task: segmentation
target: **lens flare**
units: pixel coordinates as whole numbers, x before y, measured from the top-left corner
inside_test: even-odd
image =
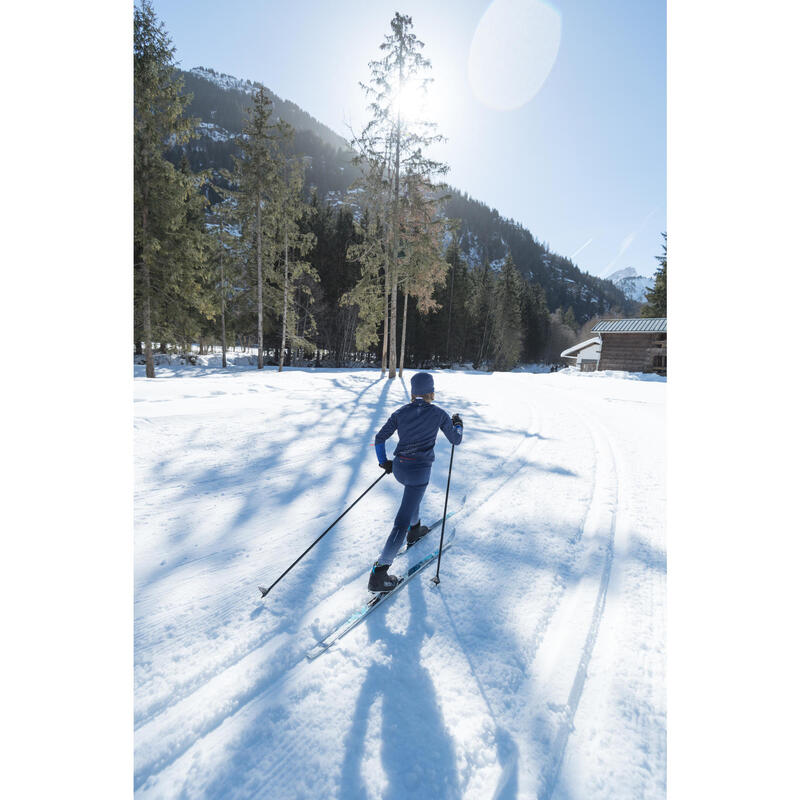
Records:
[[[468,74],[471,87],[477,99],[489,108],[502,111],[514,110],[528,103],[542,87],[556,61],[561,39],[561,13],[542,0],[495,0],[483,15],[475,31],[469,53]]]

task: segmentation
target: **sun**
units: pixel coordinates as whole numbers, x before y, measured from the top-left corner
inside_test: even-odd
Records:
[[[398,116],[407,125],[426,118],[429,110],[429,100],[425,84],[420,80],[411,78],[405,80],[402,87],[394,91],[391,106],[393,116]]]

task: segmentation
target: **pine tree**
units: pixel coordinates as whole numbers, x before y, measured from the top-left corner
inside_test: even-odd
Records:
[[[173,256],[180,255],[179,234],[192,207],[186,202],[195,188],[191,179],[177,171],[164,155],[169,144],[186,142],[193,128],[193,121],[182,115],[191,97],[182,94],[182,86],[174,65],[174,51],[169,36],[147,0],[143,0],[141,7],[134,10],[134,289],[135,317],[144,342],[147,378],[155,377],[152,347],[155,330],[160,331],[163,349],[167,316],[163,310],[170,297],[181,290],[173,269]]]
[[[446,174],[447,166],[424,156],[424,149],[443,138],[435,133],[435,125],[428,121],[414,119],[414,110],[409,101],[413,94],[423,92],[431,80],[422,75],[432,65],[420,52],[424,46],[411,31],[413,25],[411,17],[396,13],[391,22],[391,33],[384,38],[381,49],[386,54],[381,60],[370,62],[371,77],[369,86],[361,84],[368,98],[372,118],[354,143],[363,168],[365,159],[369,172],[377,172],[382,192],[388,190],[389,199],[388,222],[389,244],[386,280],[389,288],[388,309],[388,362],[389,378],[396,377],[397,359],[396,335],[397,327],[398,288],[400,280],[400,254],[403,247],[401,228],[403,224],[401,198],[407,197],[409,178],[431,182],[434,176]]]
[[[440,202],[437,194],[438,188],[431,185],[423,179],[413,179],[408,182],[408,190],[403,218],[403,253],[398,267],[404,296],[399,372],[402,377],[404,365],[409,296],[415,298],[417,310],[424,315],[440,308],[434,297],[436,286],[444,283],[448,266],[442,255],[442,240],[447,221],[436,213]]]
[[[539,361],[543,357],[550,331],[550,313],[547,306],[544,290],[538,283],[531,283],[525,282],[522,300],[523,352],[523,359],[527,362]]]
[[[193,341],[200,340],[201,350],[204,345],[203,338],[213,338],[217,308],[215,293],[215,272],[212,262],[214,242],[206,227],[206,212],[208,204],[203,188],[209,178],[205,173],[193,174],[190,168],[188,158],[183,155],[178,172],[186,189],[183,218],[172,239],[173,246],[169,255],[169,286],[164,298],[165,309],[164,317],[155,332],[161,339],[181,342],[186,353],[190,352]]]
[[[228,275],[230,274],[239,240],[239,232],[235,226],[235,216],[234,199],[231,193],[217,184],[214,189],[219,198],[219,202],[214,206],[215,216],[214,226],[215,230],[215,250],[213,258],[218,272],[218,290],[220,314],[220,335],[222,350],[222,367],[227,369],[227,354],[228,344],[226,318],[226,314],[228,310],[230,292]]]
[[[264,300],[266,279],[272,278],[273,285],[277,282],[273,275],[265,276],[265,267],[275,268],[275,243],[279,209],[274,200],[280,193],[280,181],[278,147],[288,137],[288,126],[283,122],[271,123],[272,103],[263,86],[259,86],[252,98],[253,105],[248,109],[248,117],[241,140],[241,156],[234,158],[235,170],[234,175],[238,186],[237,209],[242,230],[242,243],[245,257],[255,264],[256,278],[256,302],[258,357],[258,369],[264,369]]]
[[[302,201],[303,175],[303,161],[295,159],[284,163],[282,179],[279,183],[275,201],[278,207],[276,231],[283,262],[282,299],[282,329],[279,365],[279,371],[283,370],[287,339],[291,347],[314,348],[306,336],[315,332],[314,318],[308,311],[308,305],[312,299],[309,285],[301,283],[304,276],[315,282],[320,278],[309,262],[302,259],[314,248],[317,239],[312,232],[304,232],[301,228],[301,220],[311,209]],[[305,299],[303,322],[298,326],[300,297]],[[294,257],[290,260],[290,251]]]
[[[371,214],[367,208],[360,223],[356,223],[356,229],[360,235],[360,241],[352,243],[348,249],[348,259],[361,264],[361,276],[352,290],[344,294],[341,299],[341,305],[356,307],[358,315],[358,321],[355,333],[356,348],[363,351],[379,343],[378,326],[383,321],[382,377],[386,370],[388,321],[387,306],[388,292],[387,247],[385,227],[375,213]]]
[[[358,308],[357,340],[368,347],[377,342],[374,331],[375,317],[383,318],[381,377],[385,375],[387,367],[389,331],[390,261],[389,253],[391,245],[387,221],[390,217],[391,198],[388,165],[390,140],[382,140],[369,132],[370,126],[360,137],[354,137],[352,143],[358,153],[354,161],[359,165],[360,175],[353,187],[362,193],[362,221],[357,226],[360,240],[348,249],[348,259],[361,264],[361,276],[355,287],[342,298],[342,305]],[[382,291],[375,287],[382,284]],[[383,151],[378,148],[382,143]]]
[[[640,313],[641,317],[658,318],[667,317],[667,233],[661,233],[664,240],[662,247],[662,254],[655,257],[659,264],[659,268],[656,272],[654,285],[652,289],[646,292],[647,303],[643,306]]]
[[[492,348],[492,337],[494,332],[493,319],[493,300],[495,276],[489,266],[488,259],[484,259],[482,266],[471,273],[471,286],[469,306],[470,315],[472,319],[470,349],[473,354],[473,367],[480,370],[487,361]]]
[[[466,263],[460,256],[457,236],[454,232],[447,250],[445,258],[449,268],[446,282],[447,290],[447,319],[445,345],[444,350],[445,358],[448,363],[454,358],[460,363],[464,360],[465,354],[466,327],[468,323],[467,314],[467,306],[468,292]]]
[[[522,351],[522,318],[521,314],[522,298],[522,280],[509,253],[504,262],[496,286],[493,300],[494,310],[493,316],[494,326],[493,344],[492,353],[494,370],[506,371],[516,366]]]

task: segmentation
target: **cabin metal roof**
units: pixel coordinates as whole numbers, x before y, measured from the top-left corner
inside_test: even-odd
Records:
[[[614,319],[602,320],[593,327],[591,332],[604,333],[662,333],[667,331],[667,318],[634,318],[632,319]]]

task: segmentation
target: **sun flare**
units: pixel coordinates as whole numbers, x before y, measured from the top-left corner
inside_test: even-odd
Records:
[[[425,117],[429,109],[429,98],[425,87],[421,81],[410,79],[405,81],[402,88],[393,92],[392,109],[393,115],[399,115],[404,122],[411,123]]]

